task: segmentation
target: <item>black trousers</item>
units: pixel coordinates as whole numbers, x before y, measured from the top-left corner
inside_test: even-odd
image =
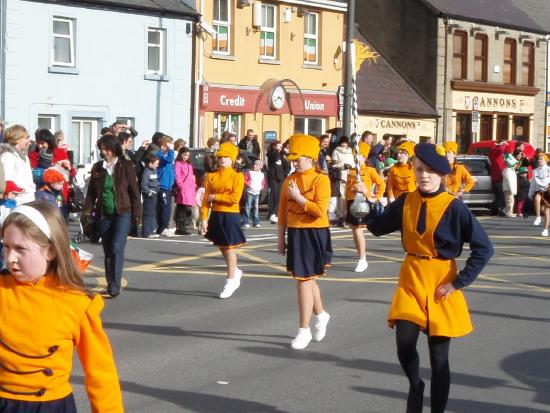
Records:
[[[174,216],[174,220],[176,223],[176,229],[185,229],[189,223],[192,215],[192,206],[185,205],[181,204],[176,204],[176,208]]]
[[[269,192],[268,207],[268,220],[273,214],[276,215],[278,214],[278,210],[280,194],[280,190],[282,182],[276,180],[272,178],[269,178],[268,181]]]
[[[422,396],[424,384],[420,377],[419,366],[419,356],[416,349],[420,328],[419,326],[409,321],[401,320],[396,321],[396,339],[398,359],[410,383],[408,406],[407,412],[414,413],[418,413],[422,412]],[[450,386],[450,371],[448,357],[449,353],[450,341],[450,337],[441,337],[433,336],[428,338],[428,343],[430,358],[430,362],[432,370],[430,395],[431,397],[431,413],[443,413],[447,404]]]

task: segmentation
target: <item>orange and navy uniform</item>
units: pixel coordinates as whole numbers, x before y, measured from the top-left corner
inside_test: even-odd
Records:
[[[448,192],[452,194],[455,194],[461,191],[466,193],[470,191],[474,186],[476,182],[475,178],[472,176],[464,166],[455,162],[452,168],[451,174],[447,175],[445,181],[445,185]]]
[[[205,189],[201,211],[201,218],[203,221],[208,219],[208,214],[209,206],[207,200],[210,194],[215,194],[215,198],[212,203],[211,210],[217,212],[223,212],[240,213],[240,208],[239,203],[243,193],[244,185],[244,175],[230,167],[225,168],[221,168],[214,172],[208,174],[206,178],[204,187]]]
[[[389,326],[393,326],[397,320],[406,320],[416,324],[431,336],[459,337],[467,334],[473,330],[465,298],[459,290],[471,284],[477,277],[489,260],[493,253],[493,247],[487,235],[469,209],[463,202],[441,188],[433,194],[423,194],[418,190],[403,195],[387,207],[382,215],[368,220],[367,227],[374,235],[379,236],[401,230],[403,246],[407,254],[401,266],[398,286],[395,292],[388,317]],[[438,286],[450,282],[456,290],[444,300],[435,301],[435,291]],[[470,254],[463,269],[458,272],[455,259],[461,255],[465,241],[469,243]]]
[[[330,199],[330,181],[328,176],[317,171],[312,168],[302,173],[294,173],[286,178],[283,182],[280,196],[278,221],[279,225],[290,228],[329,228],[328,211],[328,206]],[[295,182],[301,193],[307,200],[304,208],[293,200],[288,198],[288,187],[291,180]]]
[[[395,164],[390,170],[390,171],[387,183],[387,194],[389,199],[397,199],[402,194],[408,192],[412,192],[416,190],[416,182],[414,174],[414,168],[412,164]]]
[[[64,289],[55,285],[51,276],[44,276],[35,283],[19,283],[10,275],[0,277],[0,398],[33,402],[47,402],[65,398],[73,392],[69,382],[73,359],[73,348],[76,347],[85,376],[85,384],[93,413],[123,413],[122,397],[117,372],[108,338],[103,330],[100,315],[104,305],[103,300],[100,296],[89,297],[82,292]]]
[[[366,198],[374,198],[378,201],[382,198],[386,187],[385,183],[378,173],[375,168],[369,166],[361,165],[360,174],[361,181],[367,191]],[[353,188],[357,183],[357,169],[353,169],[349,171],[347,183],[346,184],[345,199],[349,201],[355,199],[356,193]],[[373,185],[376,189],[373,193]]]

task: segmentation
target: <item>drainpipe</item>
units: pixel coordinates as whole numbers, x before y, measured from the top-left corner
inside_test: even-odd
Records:
[[[193,146],[197,147],[199,142],[199,131],[200,127],[199,120],[199,108],[200,86],[203,82],[204,49],[204,41],[202,35],[199,35],[198,61],[197,78],[195,82],[194,93],[194,105],[193,138]],[[201,0],[200,7],[200,11],[201,19],[204,14],[204,1],[206,0]]]
[[[449,137],[445,136],[447,132],[447,92],[448,70],[448,20],[445,16],[444,21],[445,28],[444,29],[445,40],[444,45],[445,49],[444,56],[444,79],[443,94],[444,92],[443,101],[443,127],[442,140],[448,140]],[[437,144],[438,138],[438,134],[436,134],[435,140]]]
[[[5,119],[5,98],[6,94],[5,90],[6,86],[5,76],[6,70],[6,44],[7,16],[6,18],[7,9],[6,0],[0,0],[0,119]]]

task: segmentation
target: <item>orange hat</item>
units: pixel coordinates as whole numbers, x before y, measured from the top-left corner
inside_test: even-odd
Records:
[[[359,148],[359,154],[364,157],[368,157],[371,149],[371,146],[366,142],[360,142],[358,146]]]
[[[43,182],[47,184],[65,182],[65,178],[63,174],[55,169],[51,168],[47,169],[46,169],[42,177]]]
[[[399,151],[403,151],[407,153],[409,157],[412,157],[414,154],[415,143],[408,141],[406,141],[402,143],[397,147],[398,152]]]
[[[233,163],[237,157],[239,153],[239,151],[237,147],[231,142],[226,142],[222,144],[221,144],[217,152],[216,153],[216,157],[230,157]]]
[[[443,143],[443,147],[446,153],[447,152],[453,152],[455,155],[458,154],[458,144],[455,142],[451,141],[447,141]]]
[[[289,153],[287,156],[287,160],[295,160],[302,156],[311,158],[317,160],[319,154],[320,148],[320,144],[318,139],[309,135],[298,134],[290,136],[289,147]]]

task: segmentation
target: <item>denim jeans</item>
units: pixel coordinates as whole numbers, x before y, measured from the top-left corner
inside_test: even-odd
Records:
[[[121,285],[122,271],[124,260],[124,253],[127,239],[131,226],[131,213],[119,215],[104,215],[99,223],[99,228],[105,259],[104,257],[105,272],[108,288],[108,292],[116,294],[120,292]]]
[[[165,229],[169,228],[170,218],[172,206],[172,190],[159,189],[157,206],[157,222],[158,226],[157,229],[157,233],[161,234]]]
[[[247,192],[246,195],[244,211],[243,216],[243,225],[249,224],[251,211],[252,213],[252,225],[259,225],[259,194],[255,195]]]
[[[154,233],[155,233],[157,225],[156,216],[157,194],[150,196],[143,195],[143,202],[142,207],[143,211],[142,226],[142,236],[146,237]]]

